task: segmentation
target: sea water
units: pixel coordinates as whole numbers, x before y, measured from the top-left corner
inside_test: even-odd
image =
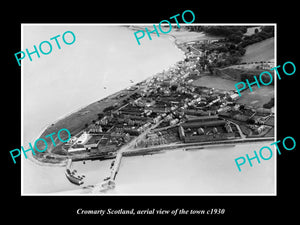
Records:
[[[31,62],[25,62],[23,68],[23,142],[27,143],[38,137],[41,131],[51,123],[69,113],[131,85],[132,80],[135,83],[141,81],[170,66],[183,58],[183,53],[174,47],[174,43],[166,36],[158,38],[154,36],[152,41],[146,42],[141,46],[137,45],[132,30],[118,26],[79,25],[67,26],[63,25],[33,26],[26,25],[23,29],[23,46],[27,47],[69,30],[75,33],[76,37],[75,43]],[[123,157],[119,172],[116,178],[116,189],[105,194],[205,194],[275,194],[275,158],[265,161],[252,167],[245,165],[240,173],[233,160],[245,154],[250,154],[269,143],[259,142],[255,143],[238,144],[234,147],[214,148],[190,151],[177,150],[150,156]],[[40,166],[30,160],[23,160],[22,169],[22,194],[40,194],[59,193],[63,195],[69,194],[88,193],[90,189],[82,189],[68,181],[64,174],[65,168],[57,166]],[[86,176],[84,186],[95,185],[111,174],[109,168],[112,160],[100,161],[75,162],[71,167]]]
[[[254,195],[271,195],[275,193],[275,158],[273,157],[267,161],[261,160],[261,164],[252,159],[253,167],[250,167],[249,163],[244,164],[241,168],[241,173],[237,168],[234,159],[248,154],[250,158],[254,156],[253,150],[258,150],[264,146],[269,146],[271,142],[258,142],[256,143],[246,143],[229,146],[212,147],[201,149],[196,149],[187,151],[183,149],[168,151],[164,153],[146,156],[127,157],[123,157],[119,172],[116,179],[116,189],[112,192],[116,194],[133,195],[143,195],[147,194],[156,195]]]
[[[80,108],[143,80],[167,68],[176,62],[182,60],[184,56],[183,52],[176,48],[169,36],[153,37],[152,41],[146,42],[141,46],[137,45],[134,35],[134,31],[126,27],[109,25],[40,25],[22,25],[22,49],[28,48],[29,52],[33,51],[33,45],[40,43],[66,31],[72,31],[77,38],[73,45],[63,46],[59,51],[54,44],[52,53],[48,55],[42,55],[38,59],[35,53],[31,56],[33,61],[22,60],[22,76],[23,84],[22,93],[23,105],[22,109],[23,137],[23,147],[35,140],[46,127],[58,119]],[[65,177],[63,167],[40,166],[29,160],[23,160],[23,188],[24,194],[57,192],[79,187],[70,184]],[[93,170],[106,171],[107,163],[93,163],[89,171],[94,174]],[[99,173],[98,180],[102,177]]]

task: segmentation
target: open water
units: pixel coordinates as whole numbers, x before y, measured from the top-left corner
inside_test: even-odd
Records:
[[[22,62],[23,90],[22,94],[23,102],[23,147],[34,141],[47,126],[65,115],[91,103],[132,85],[162,71],[182,59],[184,55],[167,36],[155,37],[151,40],[145,41],[139,46],[135,39],[134,32],[126,27],[107,25],[86,25],[24,25],[22,32],[22,50],[28,48],[29,52],[34,50],[33,45],[39,46],[42,41],[50,41],[52,45],[52,52],[48,55],[41,55],[39,59],[36,54],[31,54],[32,62],[25,58]],[[77,187],[69,183],[64,176],[64,168],[58,167],[39,166],[28,160],[23,160],[23,193],[43,193],[54,192],[71,189]],[[76,37],[76,41],[71,45],[64,44],[60,36],[66,31],[72,31]],[[107,163],[99,164],[95,163],[92,170],[102,171]],[[55,41],[49,38],[60,35],[59,41],[61,49],[57,48]]]
[[[35,140],[46,126],[67,114],[93,102],[101,99],[134,83],[139,82],[150,76],[167,68],[183,58],[183,53],[176,48],[168,36],[153,37],[152,41],[143,40],[142,45],[138,45],[134,37],[133,31],[121,26],[77,25],[67,26],[63,25],[24,25],[23,30],[23,36],[22,49],[27,48],[31,50],[41,42],[69,30],[76,35],[75,43],[67,46],[59,38],[62,49],[58,50],[54,44],[52,53],[38,58],[33,54],[33,62],[24,60],[23,64],[23,146]],[[117,178],[117,188],[109,194],[273,194],[275,190],[275,179],[274,158],[257,165],[252,168],[245,165],[245,169],[239,173],[234,163],[234,159],[268,144],[269,143],[259,143],[255,144],[244,144],[229,148],[222,149],[218,148],[187,152],[179,150],[158,155],[132,157],[123,159]],[[49,194],[53,193],[68,194],[85,193],[87,189],[78,189],[78,186],[71,184],[64,175],[65,167],[51,166],[40,166],[28,159],[22,159],[22,194]],[[105,161],[74,162],[72,167],[85,176],[85,186],[96,184],[109,175],[110,160]]]

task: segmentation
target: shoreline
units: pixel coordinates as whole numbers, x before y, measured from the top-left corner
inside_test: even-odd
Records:
[[[106,100],[110,100],[110,106],[114,106],[114,99],[117,96],[131,87],[136,87],[139,89],[138,85],[142,83],[146,83],[148,80],[153,78],[159,74],[163,71],[169,70],[170,66],[171,67],[177,64],[176,63],[184,61],[187,57],[186,54],[190,53],[185,47],[186,43],[191,42],[190,38],[186,33],[192,33],[184,29],[182,31],[178,30],[174,30],[168,34],[163,35],[168,38],[179,51],[183,54],[183,58],[164,69],[160,71],[155,74],[148,77],[143,80],[109,95],[101,99],[88,104],[72,111],[60,117],[56,120],[48,125],[39,135],[35,140],[44,136],[47,130],[51,129],[54,124],[54,126],[63,121],[68,120],[69,117],[74,117],[82,111],[83,113],[86,111],[89,113],[94,111],[90,109],[100,103],[102,109],[101,112],[103,112],[103,109],[109,105],[109,104],[105,106]],[[34,162],[40,165],[49,165],[62,166],[66,165],[66,160],[70,158],[70,156],[66,155],[53,154],[52,152],[53,148],[52,144],[45,153],[39,153],[35,155],[31,155]],[[90,115],[84,118],[86,123],[90,123],[91,118],[87,117],[96,115]],[[199,37],[205,37],[203,32],[199,33]],[[198,36],[197,32],[193,32],[193,37],[195,40],[195,35]],[[121,102],[122,99],[115,100],[115,101],[116,103]],[[83,157],[79,156],[74,159],[75,161]],[[99,158],[95,155],[88,158]],[[70,130],[71,134],[74,130]],[[83,130],[79,127],[77,129]],[[180,41],[178,40],[180,37]],[[74,120],[74,118],[71,119]],[[201,143],[198,144],[201,145]]]
[[[130,87],[139,87],[140,83],[143,86],[147,85],[147,80],[152,78],[158,75],[163,71],[168,71],[173,65],[184,60],[188,52],[186,48],[186,43],[192,42],[189,40],[179,42],[174,34],[165,34],[164,36],[168,35],[168,39],[173,42],[171,43],[179,50],[183,53],[183,59],[179,60],[162,70],[154,74],[153,74],[139,82],[132,84],[131,85],[106,96],[98,100],[92,102],[86,105],[73,110],[61,116],[51,123],[50,123],[43,128],[39,134],[39,136],[35,139],[33,141],[48,134],[47,130],[51,129],[52,125],[68,119],[69,117],[74,120],[77,116],[76,114],[80,115],[85,113],[87,110],[88,114],[92,111],[88,108],[91,106],[100,104],[105,106],[103,108],[107,107],[106,103],[111,101],[114,97],[118,96],[125,91],[129,93],[130,96],[132,92],[125,90]],[[134,149],[130,149],[132,150],[124,153],[123,157],[128,157],[145,156],[162,153],[182,150],[184,151],[191,152],[199,150],[204,150],[217,149],[224,145],[224,144],[230,146],[230,143],[214,143],[208,144],[199,142],[201,143],[194,143],[189,146],[184,146],[184,144],[175,146],[160,146],[156,148]],[[56,167],[60,168],[67,165],[67,160],[73,156],[54,154],[52,153],[54,148],[51,144],[45,153],[46,154],[39,154],[39,156],[30,154],[29,157],[30,161],[36,165],[41,166],[52,167]],[[52,195],[66,194],[70,195],[74,194],[85,195],[93,195],[90,193],[91,189],[90,187],[79,187],[78,189],[66,190],[61,191],[57,192],[46,193]],[[249,138],[248,140],[235,140],[237,146],[245,145],[251,142],[255,142],[254,139]],[[85,161],[100,160],[96,155],[86,158],[82,159]],[[265,142],[270,140],[263,140],[263,138],[257,141]],[[46,158],[47,155],[53,157],[53,162],[51,158]],[[76,159],[80,161],[82,156],[80,156]],[[78,120],[82,119],[79,115]],[[275,140],[275,137],[269,137],[271,138]],[[111,195],[109,193],[105,194],[103,195]],[[119,99],[115,101],[123,101]],[[181,34],[182,39],[184,35]],[[185,29],[183,32],[187,32]],[[179,30],[174,32],[180,32]],[[115,103],[111,103],[112,106]]]
[[[48,124],[46,124],[39,134],[38,134],[36,138],[32,138],[34,139],[29,143],[33,143],[36,140],[45,136],[45,132],[50,128],[57,123],[67,119],[69,117],[81,111],[85,111],[85,108],[88,112],[89,110],[87,109],[91,106],[108,99],[111,99],[120,94],[128,88],[136,86],[137,84],[146,82],[147,80],[152,78],[163,71],[167,70],[174,65],[179,62],[184,60],[186,58],[186,54],[187,52],[183,50],[185,49],[180,48],[180,43],[178,43],[175,35],[167,34],[165,35],[169,37],[168,38],[179,51],[183,54],[183,58],[181,60],[177,61],[176,62],[153,75],[151,75],[143,80],[111,94],[107,95],[107,96],[93,102],[89,103],[86,105],[73,110],[61,116],[52,122]],[[52,145],[50,149],[49,147],[46,152],[41,154],[43,157],[39,157],[36,155],[31,154],[28,158],[29,159],[34,163],[41,166],[65,166],[69,157],[67,156],[59,155],[59,157],[61,161],[59,162],[51,162],[51,160],[44,159],[45,156],[50,155],[51,157],[51,152],[53,149]],[[129,26],[128,29],[132,29]],[[187,32],[185,29],[183,32]],[[176,32],[180,32],[182,31],[178,31]]]
[[[41,131],[37,136],[37,138],[33,138],[30,143],[33,142],[39,138],[45,131],[47,129],[52,125],[50,124],[54,124],[60,121],[65,119],[69,116],[80,111],[97,102],[105,100],[106,98],[110,98],[114,96],[112,95],[117,95],[122,91],[126,90],[126,88],[124,89],[123,89],[108,95],[99,100],[92,102],[91,102],[84,106],[79,107],[59,117],[55,120],[50,123],[44,125],[44,129],[43,127]],[[178,33],[179,32],[184,33],[182,32],[187,32],[192,33],[192,32],[191,32],[187,30],[179,31],[181,30],[176,29],[176,31],[171,31],[170,33],[166,34],[161,34],[164,36],[169,36],[169,38],[177,49],[183,54],[183,59],[181,60],[180,61],[184,60],[186,57],[186,53],[189,53],[185,51],[183,51],[185,50],[179,46],[182,44],[188,42],[190,42],[190,40],[186,40],[181,42],[181,43],[178,42],[178,38],[174,32]],[[150,78],[151,78],[157,74],[155,74],[145,78],[143,81],[137,82],[140,83],[144,82]],[[128,27],[128,29],[132,30],[136,30],[134,29],[135,25],[134,27]],[[179,62],[179,61],[178,61],[173,64],[168,67],[170,67]],[[137,85],[135,84],[132,85],[127,88]],[[202,33],[198,33],[200,34],[204,34],[203,31]],[[164,70],[168,69],[169,68],[165,68]],[[198,32],[194,32],[193,33],[197,33]]]
[[[182,147],[171,150],[161,150],[157,152],[153,152],[149,151],[148,153],[146,152],[139,155],[126,155],[126,154],[122,156],[125,160],[134,157],[141,157],[157,155],[157,154],[162,155],[169,152],[172,153],[179,153],[183,151],[186,153],[191,153],[201,151],[209,152],[212,151],[219,151],[221,146],[222,147],[229,148],[233,145],[229,143],[228,144],[212,145],[207,145],[199,146],[198,148],[188,147]],[[92,193],[92,189],[94,188],[96,184],[94,184],[93,187],[89,186],[84,186],[72,189],[73,190],[63,190],[55,192],[47,193],[47,195],[59,195],[78,196],[107,196],[124,195],[124,193],[116,193],[113,191],[106,192]],[[238,149],[249,144],[246,142],[240,142],[242,143],[238,143],[234,144],[234,148]],[[259,143],[265,144],[270,143],[270,140],[261,140],[261,142]],[[44,195],[41,193],[37,195]]]

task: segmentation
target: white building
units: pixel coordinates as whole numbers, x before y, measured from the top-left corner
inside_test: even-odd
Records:
[[[236,93],[232,94],[231,93],[230,98],[233,100],[235,100],[240,96]]]
[[[80,144],[84,145],[92,136],[85,131],[84,131],[81,136],[77,139],[76,144]]]

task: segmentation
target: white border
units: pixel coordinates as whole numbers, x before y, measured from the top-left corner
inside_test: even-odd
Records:
[[[274,183],[275,186],[274,191],[275,193],[270,194],[270,193],[265,194],[263,193],[259,194],[255,193],[245,194],[227,194],[223,193],[219,194],[126,194],[128,195],[122,194],[64,194],[56,193],[34,194],[23,194],[23,163],[24,157],[21,157],[21,196],[277,196],[277,154],[274,154],[274,161],[275,159],[274,167],[275,171],[274,176],[275,176]],[[43,24],[35,23],[21,23],[21,49],[24,49],[23,42],[23,26],[29,25],[42,26],[92,26],[126,26],[130,25],[135,26],[152,26],[153,24],[158,25],[158,23],[132,23],[128,24],[112,23],[52,23],[41,23]],[[190,23],[192,24],[179,24],[182,26],[203,26],[207,25],[214,26],[274,26],[274,66],[277,66],[277,23],[194,23],[196,24]],[[24,92],[23,83],[23,66],[21,66],[21,145],[23,145],[23,141],[24,128],[23,123],[24,119],[23,114],[23,106],[24,108],[23,99],[23,90]],[[275,129],[274,138],[277,142],[277,77],[275,80],[275,87],[274,93],[275,103],[274,107],[275,123]],[[178,25],[175,23],[171,23],[171,25]],[[274,146],[274,152],[276,152],[276,148]]]

